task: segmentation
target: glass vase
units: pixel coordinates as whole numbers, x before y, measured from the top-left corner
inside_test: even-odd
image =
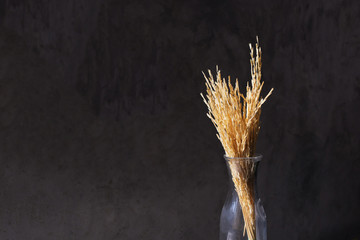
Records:
[[[226,199],[222,209],[220,220],[220,240],[266,240],[267,236],[266,215],[257,191],[256,176],[257,178],[257,167],[262,158],[262,155],[256,155],[255,157],[239,158],[232,158],[225,156],[226,163],[229,177],[229,187]]]

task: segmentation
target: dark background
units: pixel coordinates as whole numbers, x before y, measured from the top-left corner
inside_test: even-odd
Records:
[[[264,95],[274,86],[274,93],[263,106],[262,125],[257,151],[265,155],[258,172],[258,184],[268,219],[268,239],[360,239],[360,149],[360,59],[360,3],[356,1],[335,1],[229,0],[221,1],[69,0],[0,0],[0,239],[52,239],[56,240],[71,239],[173,239],[217,239],[220,212],[227,190],[227,175],[222,149],[199,94],[206,90],[201,72],[219,65],[224,76],[238,77],[242,86],[250,79],[248,42],[255,43],[255,36],[259,35],[263,56]]]

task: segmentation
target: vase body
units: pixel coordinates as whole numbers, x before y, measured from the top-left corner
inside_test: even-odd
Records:
[[[221,212],[220,223],[220,240],[267,240],[267,236],[266,215],[260,199],[258,195],[256,180],[257,170],[258,165],[262,158],[262,155],[258,155],[254,157],[244,158],[231,158],[225,157],[229,178],[229,184],[227,196]],[[247,226],[246,228],[244,218],[247,219]],[[241,200],[239,202],[239,195]]]

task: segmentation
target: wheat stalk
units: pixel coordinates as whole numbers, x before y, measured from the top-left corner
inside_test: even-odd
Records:
[[[259,45],[257,36],[257,42],[255,48],[256,54],[254,57],[254,49],[250,43],[251,87],[247,82],[246,92],[246,96],[240,93],[238,79],[235,82],[235,86],[232,86],[229,75],[228,81],[221,77],[220,70],[216,66],[216,77],[214,77],[209,69],[207,77],[203,71],[204,77],[206,81],[206,98],[201,94],[204,101],[208,108],[207,116],[211,119],[217,131],[217,136],[221,143],[225,151],[226,156],[230,158],[238,158],[251,157],[255,155],[256,142],[260,128],[260,122],[261,106],[271,94],[273,90],[272,88],[264,99],[260,95],[263,85],[261,81],[261,49]],[[245,224],[244,229],[244,235],[246,230],[249,240],[254,240],[256,231],[255,227],[254,182],[254,175],[255,167],[253,161],[234,161],[230,160],[229,163],[233,180],[239,199],[242,209]]]

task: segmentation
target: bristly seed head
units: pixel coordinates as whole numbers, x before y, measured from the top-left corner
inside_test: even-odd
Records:
[[[228,81],[221,77],[221,73],[217,65],[216,68],[216,77],[215,79],[209,69],[207,77],[203,71],[206,82],[206,98],[201,94],[202,97],[209,110],[208,115],[217,130],[221,142],[224,148],[226,155],[230,157],[249,157],[254,155],[255,151],[255,146],[260,126],[259,120],[261,111],[261,106],[271,94],[273,90],[272,88],[265,98],[260,98],[260,94],[263,86],[263,82],[261,82],[261,49],[258,43],[258,37],[256,37],[257,41],[255,48],[256,55],[254,57],[254,50],[251,44],[249,44],[250,49],[251,81],[251,87],[247,82],[246,93],[246,97],[240,92],[237,78],[234,87],[232,86],[229,75]]]

